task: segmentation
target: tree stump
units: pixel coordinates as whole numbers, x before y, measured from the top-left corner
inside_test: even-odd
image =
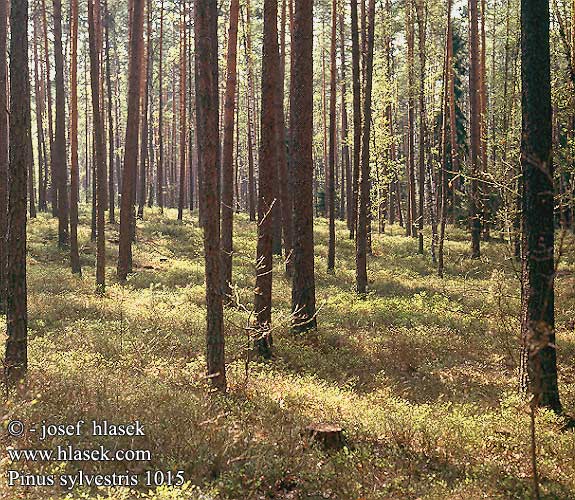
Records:
[[[312,441],[319,443],[326,450],[341,450],[345,444],[345,441],[342,427],[335,424],[327,423],[315,423],[307,426],[305,429],[306,436]]]

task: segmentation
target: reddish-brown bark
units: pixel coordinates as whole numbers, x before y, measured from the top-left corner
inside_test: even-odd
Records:
[[[206,332],[207,346],[207,374],[213,386],[218,389],[225,390],[226,386],[223,321],[223,308],[220,266],[220,202],[219,181],[220,171],[218,126],[219,122],[218,71],[217,0],[195,0],[195,27],[196,80],[196,109],[198,152],[198,158],[202,175],[202,182],[200,189],[204,213],[204,244],[206,287],[207,328]]]
[[[290,131],[294,202],[294,240],[294,271],[292,293],[293,328],[295,332],[302,332],[316,327],[315,279],[314,268],[313,199],[313,165],[312,152],[313,130],[313,0],[295,0],[292,40],[292,72],[290,98]]]
[[[120,281],[125,281],[132,265],[132,244],[133,234],[132,227],[134,216],[134,201],[138,151],[138,134],[140,119],[140,93],[143,34],[144,0],[130,0],[131,12],[131,24],[129,48],[128,103],[123,175],[120,220],[119,254],[117,272]]]
[[[78,139],[78,126],[77,63],[78,31],[78,0],[71,0],[70,9],[70,34],[71,38],[70,65],[70,147],[71,151],[70,155],[71,165],[70,171],[71,179],[70,202],[70,257],[72,272],[76,274],[81,274],[81,270],[78,246],[78,207],[79,185]]]
[[[230,15],[228,35],[226,83],[224,111],[224,131],[222,159],[222,207],[221,246],[222,284],[224,296],[231,301],[231,294],[233,247],[233,217],[234,209],[233,205],[234,169],[234,138],[237,74],[237,43],[239,12],[239,0],[231,0],[230,7]]]

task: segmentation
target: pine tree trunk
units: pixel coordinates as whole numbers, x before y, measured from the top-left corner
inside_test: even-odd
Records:
[[[159,87],[158,98],[158,146],[157,183],[157,201],[160,213],[163,213],[164,205],[164,148],[163,137],[164,133],[163,122],[163,37],[164,15],[164,0],[161,0],[160,13],[159,49],[159,56],[158,83]]]
[[[425,89],[426,65],[426,49],[425,45],[426,35],[426,25],[427,7],[424,0],[415,0],[416,13],[418,28],[420,66],[419,85],[419,190],[419,204],[418,208],[419,216],[417,221],[418,233],[418,253],[423,255],[424,251],[424,238],[423,234],[424,222],[424,212],[425,202],[424,197],[425,187],[426,126]]]
[[[481,0],[480,48],[479,80],[480,120],[481,172],[486,173],[488,169],[487,156],[488,150],[487,135],[488,137],[487,122],[487,98],[486,75],[486,34],[485,29],[486,7],[486,0]],[[489,185],[485,182],[481,182],[481,204],[483,225],[483,236],[486,241],[490,238],[490,225],[491,221],[489,201]]]
[[[218,124],[219,120],[218,73],[217,0],[195,0],[195,31],[196,79],[196,108],[198,155],[200,167],[203,172],[200,191],[205,213],[204,228],[204,245],[206,284],[207,332],[207,375],[215,388],[225,391],[226,385],[223,321],[223,306],[221,286],[220,257],[220,195],[218,187],[220,173]]]
[[[234,139],[237,75],[237,42],[239,11],[239,0],[231,0],[230,7],[230,15],[228,35],[226,83],[224,111],[224,131],[222,161],[222,226],[221,253],[222,283],[224,298],[228,302],[232,301],[232,291],[231,287],[232,279],[233,237],[233,215],[234,211],[233,202],[234,170]]]
[[[27,370],[27,321],[26,240],[26,222],[27,180],[28,166],[31,160],[29,153],[30,117],[28,55],[28,0],[11,0],[10,25],[20,27],[12,30],[10,41],[10,107],[9,134],[10,140],[9,155],[8,218],[7,222],[6,321],[7,334],[5,364],[5,372],[8,383],[13,383],[23,378]]]
[[[314,256],[313,211],[313,162],[312,157],[313,125],[313,0],[295,0],[292,39],[292,73],[290,95],[290,132],[294,202],[294,273],[292,291],[293,328],[295,332],[303,332],[316,327]]]
[[[96,288],[99,293],[103,293],[105,289],[105,231],[106,187],[105,176],[106,166],[103,122],[101,105],[102,101],[101,88],[100,64],[101,52],[99,48],[99,43],[101,32],[99,0],[88,0],[88,19],[90,54],[90,71],[95,153],[96,215],[96,238],[97,244],[96,267]]]
[[[179,142],[179,160],[180,164],[179,183],[178,214],[178,220],[183,220],[183,213],[185,205],[186,191],[186,160],[187,116],[186,98],[187,80],[187,50],[186,27],[186,2],[184,1],[182,5],[180,32],[180,63],[179,90],[180,133]]]
[[[284,87],[286,60],[285,40],[286,32],[286,1],[283,0],[282,5],[280,47],[280,74],[277,80],[276,101],[276,129],[278,136],[277,141],[278,151],[277,156],[278,164],[279,196],[281,199],[281,215],[282,223],[283,243],[285,254],[285,265],[286,275],[290,277],[293,276],[293,262],[292,258],[293,248],[293,196],[290,177],[288,174],[288,164],[286,142],[286,129],[284,104],[285,92]]]
[[[346,180],[346,190],[345,194],[346,198],[346,216],[348,229],[351,230],[353,223],[353,186],[348,139],[348,125],[347,104],[346,63],[345,40],[345,27],[343,14],[340,14],[339,22],[340,26],[340,41],[341,63],[341,105],[342,123],[341,127],[342,147],[342,160],[344,168]]]
[[[6,300],[7,255],[8,249],[6,236],[8,227],[8,194],[9,188],[8,179],[10,165],[9,164],[8,134],[9,130],[8,107],[7,48],[7,33],[9,4],[7,0],[0,0],[0,313],[5,312]]]
[[[368,216],[370,189],[370,148],[372,89],[374,46],[375,16],[375,0],[369,0],[368,15],[367,49],[365,63],[365,85],[364,90],[363,113],[362,157],[359,184],[360,188],[358,219],[356,242],[356,292],[362,295],[367,292],[367,246]]]
[[[522,125],[521,157],[522,177],[522,218],[523,240],[522,265],[523,272],[522,307],[522,325],[521,329],[523,346],[521,371],[522,385],[526,385],[538,406],[550,408],[557,413],[563,412],[559,396],[557,377],[554,307],[554,281],[555,273],[554,250],[554,193],[552,147],[552,127],[549,28],[549,3],[532,0],[521,0],[521,43]]]
[[[66,246],[69,242],[69,217],[68,194],[68,179],[66,159],[66,99],[64,85],[64,72],[62,46],[62,23],[61,0],[53,0],[54,16],[54,48],[55,70],[56,103],[55,134],[52,160],[54,172],[57,176],[58,196],[58,241],[61,248]]]
[[[58,195],[57,172],[55,168],[53,159],[54,153],[54,138],[52,93],[51,76],[48,37],[48,30],[46,8],[45,0],[41,0],[43,31],[46,84],[45,86],[47,94],[48,114],[48,140],[50,156],[50,195],[52,207],[52,216],[58,217]]]
[[[481,218],[479,184],[478,178],[481,168],[481,131],[480,118],[481,110],[480,87],[480,65],[478,19],[478,0],[469,0],[469,17],[470,33],[469,37],[470,51],[469,85],[470,99],[470,176],[469,211],[471,235],[471,256],[474,260],[480,257]]]
[[[276,95],[280,70],[277,24],[277,0],[264,0],[264,32],[262,62],[261,120],[261,142],[259,164],[258,208],[258,230],[256,276],[256,289],[254,305],[257,317],[257,332],[256,347],[259,354],[265,357],[270,357],[272,342],[270,330],[271,324],[272,290],[272,272],[273,262],[272,258],[273,220],[272,214],[275,202],[273,185],[277,170],[278,134],[276,128],[277,123],[276,112],[277,101]]]
[[[70,156],[71,162],[70,221],[70,257],[72,273],[77,274],[81,274],[81,269],[78,245],[78,207],[79,185],[78,139],[78,129],[77,62],[78,32],[78,0],[71,0],[70,9],[70,23],[71,49],[70,72],[70,146],[71,152]]]
[[[144,207],[146,203],[147,193],[147,177],[150,164],[148,154],[148,140],[150,124],[148,118],[149,93],[151,82],[151,63],[152,59],[151,32],[152,28],[151,21],[151,11],[152,5],[150,0],[148,0],[146,11],[147,18],[146,29],[146,39],[142,70],[143,74],[141,83],[143,88],[142,97],[142,112],[141,117],[142,121],[140,141],[140,151],[139,164],[140,168],[139,179],[138,207],[137,216],[138,219],[143,219],[144,215]]]
[[[105,46],[106,68],[107,107],[108,117],[108,196],[109,222],[115,225],[115,172],[115,155],[113,107],[111,79],[111,62],[109,32],[112,19],[108,9],[108,0],[105,0],[104,8],[105,12]]]
[[[336,0],[332,0],[332,14],[331,37],[330,60],[330,90],[329,113],[329,161],[326,197],[329,221],[329,234],[327,267],[329,272],[335,270],[335,247],[336,243],[335,222],[335,185],[336,139],[336,101],[337,97],[336,88],[336,77],[337,73],[336,56],[337,6]]]
[[[453,82],[452,58],[453,52],[453,44],[451,18],[452,0],[448,0],[447,11],[446,50],[444,69],[444,101],[442,115],[441,166],[440,207],[440,222],[438,248],[438,275],[443,278],[444,274],[444,251],[445,233],[447,221],[448,176],[447,159],[448,136],[447,131],[448,127],[454,127],[455,116],[454,101],[451,97]],[[451,164],[453,165],[454,159],[456,155],[455,130],[451,128],[450,133]]]
[[[251,23],[250,0],[246,0],[246,19],[243,23],[244,31],[244,43],[246,62],[248,70],[248,81],[247,98],[248,104],[247,108],[248,130],[248,187],[249,209],[250,221],[256,221],[256,215],[254,165],[254,154],[255,144],[257,143],[254,124],[256,112],[255,111],[254,82],[252,52],[251,29]]]
[[[407,0],[406,15],[407,47],[408,45],[407,62],[408,84],[408,119],[407,142],[407,158],[408,192],[409,201],[408,210],[408,218],[406,226],[406,232],[407,236],[417,237],[418,230],[416,226],[417,218],[416,193],[415,170],[415,102],[414,94],[415,90],[414,59],[414,33],[413,2],[416,0]]]
[[[36,108],[35,112],[36,116],[37,133],[38,161],[39,178],[38,181],[38,207],[40,211],[47,211],[46,191],[48,176],[48,164],[43,123],[44,110],[45,106],[44,91],[42,84],[44,79],[42,66],[39,61],[38,48],[38,32],[39,18],[37,14],[34,16],[33,29],[33,42],[34,62],[35,84],[35,100]],[[4,76],[0,75],[0,78],[5,78],[5,73]],[[0,193],[0,197],[4,198]]]
[[[129,47],[128,103],[122,191],[120,218],[119,255],[117,269],[118,278],[122,282],[126,280],[132,266],[132,250],[135,186],[138,155],[138,133],[140,121],[140,93],[142,72],[141,67],[142,60],[144,0],[130,0],[131,10],[131,25]]]
[[[361,99],[360,76],[360,57],[359,34],[357,4],[357,0],[351,0],[351,23],[352,45],[352,69],[353,91],[353,116],[354,136],[353,159],[353,179],[352,183],[353,187],[352,208],[352,226],[350,229],[350,239],[354,238],[357,225],[358,209],[358,185],[360,164],[361,142]]]

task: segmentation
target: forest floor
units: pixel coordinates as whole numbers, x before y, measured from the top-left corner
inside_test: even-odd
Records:
[[[143,449],[151,451],[151,462],[10,462],[4,450],[0,460],[0,499],[131,499],[182,500],[205,499],[525,499],[531,496],[529,407],[517,397],[519,280],[517,268],[504,241],[484,242],[480,261],[468,259],[469,245],[464,230],[448,228],[445,280],[437,277],[429,256],[417,255],[417,240],[404,237],[402,227],[387,227],[385,235],[373,234],[374,255],[369,258],[370,295],[363,301],[354,294],[354,246],[342,222],[337,225],[337,257],[335,274],[326,272],[327,224],[322,218],[316,222],[316,254],[318,331],[297,337],[288,329],[291,289],[278,257],[274,267],[274,359],[268,362],[246,361],[248,312],[253,294],[256,226],[243,215],[236,216],[234,276],[238,299],[246,308],[225,309],[229,392],[225,396],[208,393],[205,377],[205,337],[202,234],[194,218],[178,224],[174,211],[148,213],[144,222],[139,223],[134,254],[135,272],[124,287],[116,283],[117,227],[109,226],[107,290],[103,298],[95,294],[94,270],[95,245],[89,241],[88,211],[83,209],[80,232],[83,277],[70,275],[67,253],[57,250],[57,222],[43,215],[29,223],[29,380],[18,394],[2,395],[1,421],[19,418],[29,427],[33,423],[69,423],[105,419],[113,423],[143,422],[146,436],[124,438],[81,436],[48,438],[44,441],[28,431],[20,438],[9,438],[5,428],[0,434],[1,448],[48,448],[70,444],[77,448]],[[542,499],[575,499],[575,434],[561,430],[561,421],[547,411],[537,416],[538,459]],[[47,474],[133,472],[143,479],[145,471],[184,471],[187,482],[183,487],[89,488],[7,487],[6,476],[9,469]],[[561,395],[566,412],[575,412],[575,242],[568,236],[557,279],[557,337]],[[339,452],[327,452],[309,443],[302,430],[313,422],[333,422],[344,427],[347,446]]]

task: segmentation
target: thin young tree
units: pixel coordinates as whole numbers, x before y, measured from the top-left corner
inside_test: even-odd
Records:
[[[452,0],[448,0],[447,5],[447,23],[445,51],[443,104],[442,121],[441,158],[440,174],[441,179],[440,194],[440,221],[438,245],[438,276],[444,277],[444,251],[445,235],[447,220],[448,176],[447,160],[448,158],[448,127],[451,127],[451,115],[455,116],[455,110],[451,107],[455,105],[450,97],[453,74],[452,63],[453,44],[451,15],[452,5]],[[451,163],[453,166],[453,160],[456,154],[453,142],[450,142]]]
[[[9,162],[8,139],[8,105],[7,98],[8,94],[7,63],[7,33],[9,4],[8,0],[0,0],[0,312],[4,312],[6,303],[6,269],[7,249],[6,236],[8,220],[8,184]]]
[[[182,8],[180,24],[180,34],[179,41],[180,45],[179,78],[179,111],[180,115],[179,146],[179,160],[180,164],[179,181],[178,214],[178,220],[183,220],[183,215],[185,203],[186,189],[186,139],[187,135],[186,122],[187,119],[186,114],[187,110],[186,106],[187,70],[187,51],[186,28],[186,1],[182,1]]]
[[[419,70],[419,148],[418,164],[419,170],[418,175],[419,191],[418,208],[419,216],[417,220],[418,236],[418,253],[423,255],[424,251],[424,241],[423,228],[424,230],[425,184],[426,152],[426,119],[425,85],[426,73],[426,29],[427,7],[425,0],[415,0],[416,14],[418,29],[418,41],[420,65]]]
[[[43,31],[43,37],[45,72],[45,87],[47,95],[48,134],[48,140],[50,159],[50,193],[52,209],[52,215],[57,218],[58,210],[58,194],[57,175],[56,168],[52,159],[54,152],[54,138],[53,115],[52,87],[51,80],[50,57],[48,39],[48,29],[46,9],[46,4],[45,0],[41,0],[42,23]]]
[[[130,0],[130,30],[129,53],[128,88],[128,101],[124,161],[120,218],[119,253],[117,269],[117,274],[120,281],[126,281],[128,273],[132,271],[132,250],[135,192],[135,187],[137,171],[138,149],[138,134],[140,122],[140,94],[142,73],[141,69],[142,59],[144,7],[144,0]]]
[[[207,328],[206,332],[207,348],[207,375],[214,388],[225,391],[226,382],[223,322],[223,307],[220,266],[220,201],[219,182],[220,170],[219,147],[218,46],[217,30],[218,26],[218,11],[217,0],[195,0],[195,59],[196,109],[198,152],[198,162],[203,173],[200,189],[200,200],[204,213],[204,244],[206,287]]]
[[[110,31],[113,20],[108,8],[108,0],[105,0],[104,6],[105,20],[104,28],[105,37],[106,79],[107,101],[108,149],[108,199],[109,221],[111,224],[115,224],[115,136],[115,132],[113,111],[114,111],[112,88],[111,69],[111,60]]]
[[[78,142],[78,89],[77,68],[78,42],[78,0],[71,0],[70,7],[70,35],[71,39],[70,58],[70,157],[71,164],[70,171],[71,182],[70,199],[70,258],[72,273],[77,274],[81,274],[81,269],[78,245],[78,213],[79,179]]]
[[[38,171],[38,207],[40,211],[47,211],[46,192],[48,175],[47,173],[48,165],[43,122],[44,110],[44,93],[43,82],[44,78],[43,71],[43,65],[40,64],[38,50],[38,41],[39,19],[38,10],[36,10],[33,19],[33,45],[35,96],[35,113],[37,129]]]
[[[521,160],[522,178],[522,322],[521,329],[523,346],[521,360],[521,386],[533,395],[536,405],[549,408],[558,413],[562,412],[557,379],[555,328],[554,281],[555,276],[554,205],[554,178],[552,154],[552,123],[549,26],[549,3],[533,0],[521,0],[521,54],[522,118]]]
[[[345,46],[346,42],[344,16],[342,11],[339,16],[340,43],[341,65],[341,141],[343,169],[345,173],[345,191],[346,203],[345,201],[347,226],[350,231],[353,223],[353,188],[348,137],[347,91],[346,70],[346,55]]]
[[[291,277],[293,274],[293,263],[292,259],[293,245],[293,196],[291,187],[291,183],[288,172],[288,163],[286,143],[286,120],[284,106],[285,91],[284,86],[286,62],[286,1],[282,1],[280,44],[280,74],[277,80],[276,103],[276,129],[278,136],[277,142],[278,150],[277,154],[279,194],[281,201],[281,210],[283,243],[285,255],[285,265],[286,275]]]
[[[237,44],[239,11],[240,7],[239,0],[231,0],[228,36],[226,82],[224,109],[224,131],[222,159],[222,199],[221,246],[222,286],[225,300],[230,300],[232,293],[231,285],[232,281],[233,235],[233,217],[234,209],[233,205],[234,187],[234,136],[237,78]]]
[[[6,282],[7,286],[6,303],[6,323],[7,333],[5,363],[5,374],[9,383],[15,383],[26,375],[28,362],[27,351],[27,325],[28,321],[27,308],[26,251],[27,173],[31,159],[29,147],[31,121],[30,117],[28,55],[28,0],[12,0],[10,8],[10,25],[19,27],[12,30],[10,41],[10,93],[9,146],[8,192],[7,261]]]
[[[277,80],[280,72],[277,21],[277,0],[264,0],[264,30],[262,64],[261,111],[261,143],[259,161],[258,206],[258,231],[256,273],[256,288],[254,305],[257,318],[257,333],[256,346],[259,354],[265,357],[271,356],[271,340],[272,276],[273,258],[272,254],[273,222],[272,212],[275,204],[273,181],[277,171],[277,143],[278,135],[276,129],[276,102]]]
[[[148,166],[149,166],[148,145],[148,132],[150,125],[148,117],[149,101],[149,94],[151,82],[151,63],[152,59],[151,32],[152,28],[151,23],[151,1],[147,0],[146,5],[146,15],[147,19],[146,26],[146,38],[145,47],[142,64],[142,76],[141,83],[142,89],[141,94],[142,102],[141,119],[142,123],[140,131],[140,141],[139,146],[140,152],[139,159],[138,194],[137,199],[138,203],[137,216],[138,219],[143,219],[144,215],[144,207],[146,203]]]
[[[415,170],[415,102],[414,40],[414,23],[413,2],[416,0],[407,0],[406,5],[406,28],[407,50],[407,68],[408,106],[407,129],[407,167],[408,189],[408,220],[406,226],[406,236],[417,237],[418,232],[416,227],[417,219]]]
[[[330,49],[330,90],[329,113],[329,157],[327,187],[327,203],[329,222],[328,256],[327,263],[328,271],[333,271],[335,268],[335,250],[336,246],[335,217],[335,181],[336,143],[336,104],[337,94],[336,90],[337,68],[336,58],[337,26],[337,0],[332,0],[331,44]]]
[[[372,105],[372,84],[374,49],[375,15],[375,0],[369,0],[368,9],[367,48],[365,63],[365,82],[363,102],[363,127],[361,164],[359,184],[360,190],[356,242],[356,290],[358,294],[365,294],[367,290],[367,247],[368,213],[370,190],[369,180],[370,176],[370,144]]]
[[[163,213],[164,205],[164,152],[163,129],[163,42],[164,20],[164,0],[161,0],[160,9],[159,49],[158,59],[159,63],[158,72],[158,85],[159,89],[158,94],[158,153],[157,176],[157,201],[160,213]]]
[[[55,106],[56,110],[55,122],[54,153],[52,157],[53,169],[56,176],[56,183],[58,187],[58,242],[60,247],[65,247],[69,242],[69,214],[68,191],[68,176],[66,146],[66,98],[64,84],[64,69],[62,43],[62,19],[61,0],[53,0],[54,38],[54,61],[56,96]]]
[[[95,169],[96,197],[96,239],[97,243],[96,260],[96,285],[98,293],[103,293],[105,289],[105,232],[106,186],[105,177],[106,165],[103,122],[101,105],[103,101],[100,70],[101,66],[99,42],[101,34],[101,30],[99,0],[88,0],[88,22],[90,57],[90,67],[91,95],[93,118],[95,159],[96,165]]]
[[[480,118],[481,114],[480,83],[480,65],[478,19],[478,0],[469,0],[469,47],[470,60],[469,75],[470,123],[470,176],[469,215],[471,234],[471,256],[474,260],[480,257],[481,217],[479,193],[479,183],[478,179],[481,169],[481,133]]]
[[[294,270],[292,294],[293,331],[303,332],[316,327],[316,316],[313,217],[313,160],[312,156],[313,126],[313,0],[295,0],[292,39],[292,73],[290,95],[290,132],[294,202]]]
[[[31,219],[36,218],[37,216],[35,197],[34,162],[34,154],[33,150],[32,135],[30,131],[29,138],[28,145],[30,157],[29,169],[27,183],[28,181],[28,214]],[[31,90],[31,86],[29,81],[29,94]]]
[[[247,116],[248,128],[247,132],[248,152],[248,197],[250,221],[256,221],[255,185],[254,174],[255,169],[254,162],[254,151],[256,142],[255,135],[255,91],[253,61],[251,27],[251,17],[250,0],[246,0],[246,18],[244,21],[242,15],[242,22],[244,30],[244,45],[247,68]]]
[[[358,204],[358,186],[361,152],[361,112],[360,59],[359,32],[357,0],[351,0],[351,23],[352,45],[352,69],[353,91],[353,125],[354,129],[353,152],[353,170],[352,174],[353,178],[352,183],[353,190],[352,203],[352,224],[350,228],[350,239],[354,238],[357,224]]]

